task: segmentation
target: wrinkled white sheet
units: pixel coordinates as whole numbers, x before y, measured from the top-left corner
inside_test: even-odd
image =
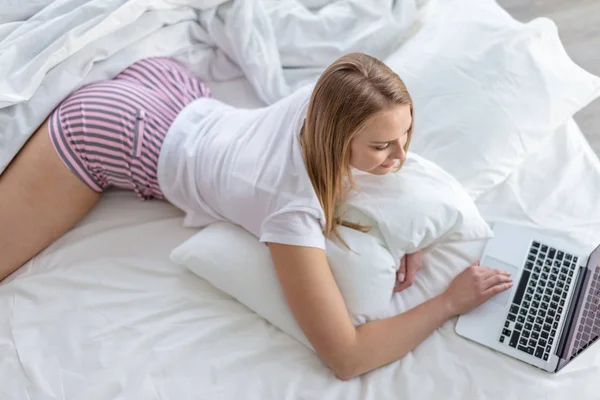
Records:
[[[405,358],[349,382],[336,380],[315,354],[224,293],[169,260],[169,251],[196,232],[181,228],[183,214],[165,202],[139,202],[131,192],[110,191],[89,216],[74,229],[27,264],[0,287],[0,399],[83,399],[87,400],[154,399],[350,399],[563,400],[567,398],[598,399],[600,392],[600,347],[596,345],[558,375],[546,373],[456,336],[454,331],[455,319],[447,322]],[[558,131],[505,182],[477,202],[487,220],[524,221],[570,239],[590,249],[600,240],[600,202],[600,163],[589,147],[574,122]],[[425,265],[415,284],[395,298],[397,311],[405,310],[442,291],[452,277],[482,252],[483,242],[439,246],[426,252]],[[211,85],[218,98],[254,107],[260,103],[243,80]]]
[[[226,81],[244,76],[264,103],[274,102],[309,80],[314,80],[323,69],[336,58],[350,51],[362,51],[384,59],[418,26],[417,0],[339,0],[330,2],[309,0],[127,0],[40,0],[23,7],[22,1],[3,3],[0,20],[0,174],[30,136],[51,112],[69,93],[90,82],[110,78],[139,59],[152,56],[173,56],[186,64],[202,79],[213,81]]]

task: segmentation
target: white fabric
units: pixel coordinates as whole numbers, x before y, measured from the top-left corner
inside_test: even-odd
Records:
[[[252,109],[234,108],[216,99],[202,98],[190,103],[176,118],[165,138],[158,161],[158,181],[163,192],[170,202],[186,212],[184,227],[203,227],[215,221],[227,221],[242,226],[262,241],[325,249],[325,241],[322,232],[325,226],[325,216],[306,170],[299,139],[313,85],[309,85],[268,107]]]
[[[445,399],[453,400],[592,399],[599,393],[600,347],[596,345],[558,375],[545,373],[459,337],[454,331],[455,320],[449,321],[403,358],[351,382],[341,382],[332,375],[314,353],[223,292],[168,259],[170,251],[195,233],[181,227],[183,214],[175,208],[158,201],[142,203],[130,192],[110,192],[101,200],[97,208],[76,227],[0,286],[0,394],[6,399],[37,399],[143,400],[208,398],[262,400],[266,398],[339,399],[377,400],[390,398]],[[547,143],[504,183],[477,202],[488,219],[527,222],[584,247],[600,241],[600,204],[596,199],[600,188],[600,166],[574,122],[556,131]],[[484,243],[440,244],[425,252],[425,264],[413,286],[393,298],[394,310],[406,310],[440,292],[461,268],[480,256]],[[232,91],[229,98],[239,101],[238,91]]]
[[[219,289],[228,294],[307,347],[313,349],[292,314],[278,280],[269,250],[251,234],[238,226],[224,222],[211,225],[195,234],[175,249],[171,255],[171,261],[184,266]],[[339,243],[327,241],[327,253],[332,272],[346,304],[351,318],[355,326],[390,313],[392,294],[397,266],[376,228],[367,234],[341,226],[340,232],[354,252],[349,251]]]
[[[458,179],[473,197],[477,197],[503,180],[559,126],[600,95],[600,79],[582,69],[571,60],[563,48],[555,24],[551,21],[542,17],[524,25],[514,20],[492,0],[448,0],[436,9],[435,14],[419,33],[385,61],[403,79],[413,97],[415,112],[415,129],[411,145],[412,150],[435,162]]]
[[[357,325],[396,313],[391,302],[396,272],[403,254],[443,243],[478,240],[492,237],[492,232],[469,197],[454,179],[434,164],[410,152],[402,171],[384,176],[358,174],[355,181],[361,191],[352,191],[347,200],[348,210],[346,219],[373,227],[368,234],[341,226],[340,233],[352,251],[334,239],[328,239],[326,251],[330,266],[353,323]],[[198,275],[238,300],[299,341],[312,348],[297,324],[287,304],[276,274],[269,250],[252,235],[233,225],[228,223],[212,225],[200,231],[176,248],[170,256],[173,262],[184,265]]]
[[[271,104],[312,80],[336,58],[349,51],[363,51],[383,59],[399,46],[403,39],[411,35],[420,17],[413,0],[340,0],[318,4],[309,0],[132,0],[125,2],[118,0],[36,0],[3,2],[0,20],[0,59],[11,61],[0,63],[0,174],[30,136],[51,112],[69,93],[90,82],[113,77],[129,65],[143,58],[153,56],[173,56],[187,65],[202,79],[212,81],[226,81],[245,76],[263,104]]]
[[[368,225],[377,225],[382,234],[386,244],[398,264],[403,255],[435,244],[442,240],[447,242],[475,240],[492,237],[492,233],[463,187],[451,175],[434,163],[416,154],[408,151],[406,163],[399,172],[378,176],[358,171],[354,175],[354,182],[360,190],[352,192],[347,201],[347,219]]]
[[[574,242],[591,251],[600,243],[600,203],[597,198],[600,191],[600,181],[598,177],[600,170],[600,161],[587,141],[582,137],[576,122],[572,118],[565,126],[551,134],[549,143],[544,143],[522,163],[518,170],[511,174],[503,184],[486,193],[477,200],[476,204],[489,222],[502,221],[518,223],[533,227],[542,226],[550,233],[558,235]]]

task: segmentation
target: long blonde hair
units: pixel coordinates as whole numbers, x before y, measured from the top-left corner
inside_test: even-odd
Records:
[[[357,224],[344,221],[335,213],[344,203],[345,192],[344,181],[345,177],[354,188],[350,164],[350,142],[372,116],[377,113],[399,105],[409,105],[411,117],[413,113],[413,103],[407,88],[398,75],[382,62],[375,58],[362,53],[351,53],[339,58],[324,71],[317,82],[311,96],[305,121],[301,134],[301,142],[308,174],[325,214],[326,224],[323,233],[328,238],[332,233],[346,245],[336,228],[341,225],[365,231],[369,228]],[[412,123],[405,148],[407,151],[412,133]],[[401,168],[403,161],[396,170]]]

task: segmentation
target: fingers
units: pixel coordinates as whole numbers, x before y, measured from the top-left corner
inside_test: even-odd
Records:
[[[407,267],[407,273],[406,277],[404,281],[400,283],[397,282],[397,286],[394,288],[395,292],[404,290],[405,289],[411,286],[414,282],[416,277],[416,273],[415,269],[410,267]]]
[[[401,291],[411,286],[414,282],[416,278],[417,273],[422,266],[422,251],[418,250],[416,253],[406,254],[402,257],[399,268],[396,275],[396,284],[393,290],[394,293]]]
[[[501,270],[484,267],[480,267],[485,269],[483,272],[482,291],[482,295],[486,300],[490,298],[499,293],[508,289],[513,285],[511,276],[508,272]]]
[[[402,257],[401,261],[400,266],[397,272],[397,282],[401,283],[405,281],[406,275],[406,255]]]
[[[481,266],[477,260],[476,262],[475,262],[471,265],[472,269],[473,267],[477,273],[481,274],[484,279],[486,279],[494,276],[499,274],[505,276],[510,276],[510,273],[506,271],[498,269],[488,268],[490,267]]]
[[[397,284],[397,286],[395,287],[393,292],[395,293],[403,290],[411,286],[412,282],[408,282],[406,279],[404,282]]]
[[[401,261],[401,265],[397,275],[397,283],[394,289],[394,293],[405,289],[409,287],[414,283],[418,269],[418,265],[414,263],[407,261],[407,257],[405,255]]]
[[[406,256],[402,256],[399,268],[396,273],[396,280],[395,285],[392,293],[396,293],[404,289],[405,287],[404,283],[406,275]]]
[[[406,274],[405,283],[407,283],[409,287],[414,281],[415,280],[418,267],[418,265],[414,265],[416,264],[410,262],[406,262]]]
[[[486,290],[493,286],[497,285],[501,283],[505,283],[512,282],[512,278],[509,276],[502,274],[494,274],[483,281],[484,287]]]
[[[499,293],[503,292],[503,291],[507,290],[513,286],[513,282],[504,282],[506,283],[497,284],[491,287],[484,291],[484,296],[488,299]]]
[[[486,267],[479,267],[482,268],[482,276],[484,279],[488,279],[495,276],[510,276],[510,273],[507,272],[502,270],[494,269]]]

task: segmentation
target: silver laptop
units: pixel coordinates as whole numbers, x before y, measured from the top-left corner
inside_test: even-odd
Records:
[[[511,274],[514,284],[510,289],[495,296],[477,308],[459,317],[456,327],[457,334],[517,359],[547,371],[557,372],[596,342],[600,335],[600,245],[590,254],[568,243],[517,225],[502,223],[495,223],[493,229],[495,236],[488,241],[480,261],[481,265],[506,271]]]

